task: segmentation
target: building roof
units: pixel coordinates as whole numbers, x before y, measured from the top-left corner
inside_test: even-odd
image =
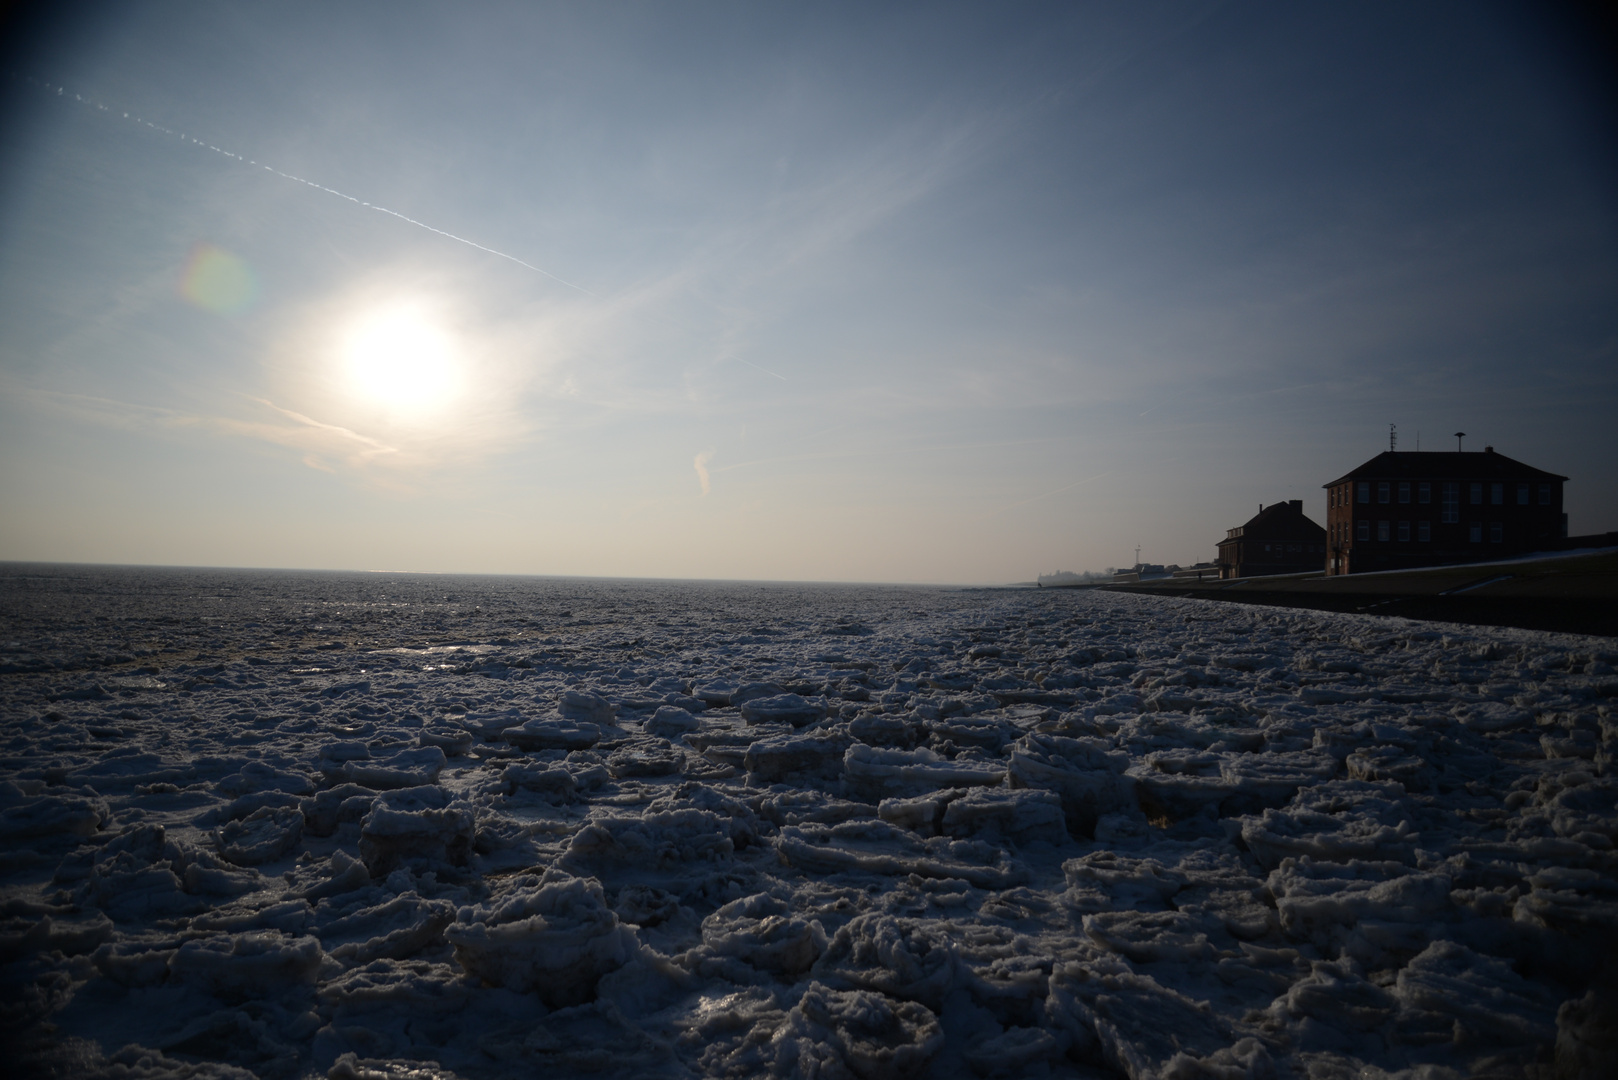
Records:
[[[1291,500],[1271,504],[1264,507],[1255,515],[1220,543],[1233,542],[1239,539],[1258,540],[1297,540],[1307,542],[1323,541],[1326,534],[1325,528],[1303,515],[1302,500]]]
[[[1331,487],[1354,479],[1373,477],[1379,478],[1496,479],[1533,479],[1566,481],[1568,477],[1538,469],[1495,452],[1490,448],[1480,452],[1420,451],[1386,451],[1322,487]]]

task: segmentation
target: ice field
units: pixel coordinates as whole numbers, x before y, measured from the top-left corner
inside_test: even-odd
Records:
[[[1615,999],[1618,641],[1076,590],[973,590],[11,566],[0,567],[0,1016],[11,1067],[27,1075],[134,1077],[1093,1077],[1167,1078],[1596,1077],[1618,1057]]]

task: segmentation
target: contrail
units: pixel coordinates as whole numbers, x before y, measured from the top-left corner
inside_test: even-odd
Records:
[[[789,381],[786,377],[752,362],[740,357],[733,358],[764,373],[769,374],[782,381]]]
[[[517,257],[427,224],[400,212],[373,204],[324,185],[283,171],[137,116],[133,117],[126,111],[121,117],[134,123],[203,148],[247,165],[261,168],[283,178],[308,186],[359,205],[393,217],[424,230],[514,263],[586,295],[599,299],[599,295]],[[64,98],[67,92],[64,87],[56,86],[13,72],[10,76]],[[78,94],[72,94],[74,100],[104,112],[112,112],[106,105],[90,101]]]

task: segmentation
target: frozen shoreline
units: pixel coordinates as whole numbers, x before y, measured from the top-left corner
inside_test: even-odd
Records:
[[[1618,646],[1606,639],[1075,590],[998,591],[14,567],[1,571],[0,692],[5,718],[0,795],[5,1023],[37,1073],[71,1075],[406,1075],[503,1076],[542,1070],[603,1075],[1232,1076],[1519,1075],[1594,1054],[1614,1001],[1594,980],[1614,947]]]

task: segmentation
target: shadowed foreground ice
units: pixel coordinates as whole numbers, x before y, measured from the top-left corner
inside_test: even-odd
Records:
[[[26,1073],[103,1077],[796,1076],[825,1078],[1035,1076],[1162,1078],[1595,1077],[1618,1056],[1611,974],[1618,916],[1615,644],[1612,640],[1080,591],[977,591],[23,567],[1,567],[0,1022]]]

